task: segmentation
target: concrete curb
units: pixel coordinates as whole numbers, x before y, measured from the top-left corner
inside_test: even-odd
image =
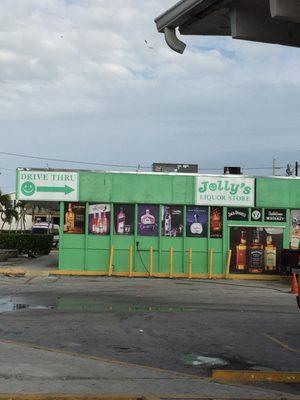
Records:
[[[296,372],[266,371],[247,371],[219,370],[214,370],[212,373],[212,379],[221,381],[244,382],[256,382],[289,383],[293,383],[300,384],[300,372]]]

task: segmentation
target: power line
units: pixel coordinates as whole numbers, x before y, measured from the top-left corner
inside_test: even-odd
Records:
[[[74,160],[62,159],[47,157],[43,157],[24,154],[13,153],[7,152],[2,152],[1,150],[0,154],[8,156],[31,159],[39,160],[44,161],[49,161],[73,164],[89,165],[107,167],[123,168],[146,169],[152,169],[152,166],[138,165],[113,164],[107,163],[102,163],[83,161]],[[243,170],[269,170],[273,168],[268,166],[264,166],[262,167],[242,167]],[[223,167],[218,167],[214,168],[201,168],[201,171],[218,171],[223,169]],[[15,171],[12,169],[0,168],[0,170]],[[283,169],[287,167],[279,166],[281,167],[276,167],[276,169]]]
[[[139,168],[146,169],[151,168],[151,167],[139,165],[129,165],[102,163],[91,162],[72,160],[63,159],[59,159],[47,157],[42,157],[29,155],[13,153],[5,152],[0,152],[0,154],[4,155],[17,157],[22,158],[37,159],[35,160],[49,161],[66,163],[79,164],[89,165],[100,166],[104,166],[120,168]]]

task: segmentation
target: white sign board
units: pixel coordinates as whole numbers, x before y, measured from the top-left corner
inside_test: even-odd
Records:
[[[196,205],[234,206],[249,207],[254,207],[255,195],[255,178],[237,177],[230,177],[223,175],[225,176],[200,176],[196,178]]]
[[[63,201],[78,201],[78,173],[65,171],[53,171],[17,170],[17,198],[20,200]]]

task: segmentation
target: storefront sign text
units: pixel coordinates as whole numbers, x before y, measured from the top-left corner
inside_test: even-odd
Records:
[[[228,206],[232,205],[235,206],[254,206],[254,201],[255,181],[253,178],[237,177],[209,177],[205,176],[196,178],[196,204]]]

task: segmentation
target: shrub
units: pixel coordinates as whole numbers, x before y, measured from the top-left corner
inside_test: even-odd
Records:
[[[9,233],[11,234],[4,233],[0,233],[0,249],[17,249],[20,254],[37,255],[45,255],[50,253],[52,246],[53,239],[53,235],[37,234],[33,234],[25,233],[27,234],[15,233]]]

